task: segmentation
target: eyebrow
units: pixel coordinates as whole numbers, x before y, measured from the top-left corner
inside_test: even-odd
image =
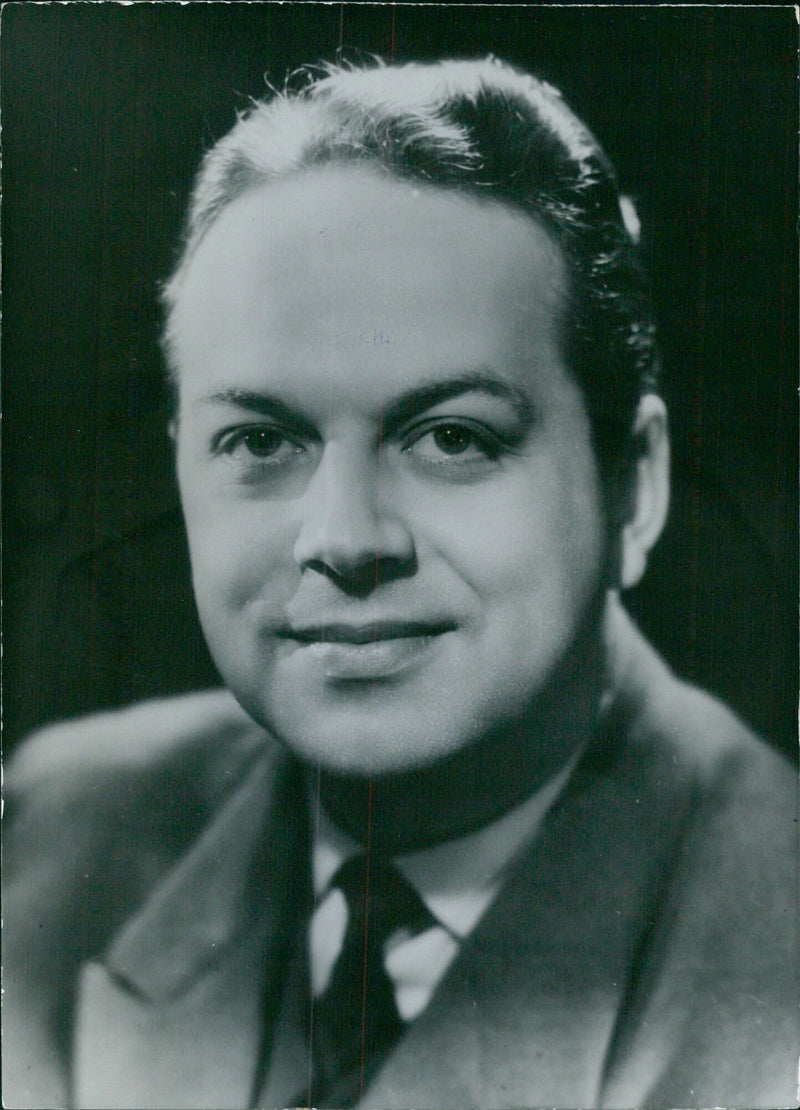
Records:
[[[438,404],[469,393],[481,393],[504,400],[511,405],[520,421],[526,424],[532,423],[535,416],[535,409],[531,401],[521,389],[492,375],[481,372],[474,372],[445,380],[437,380],[422,384],[400,395],[388,404],[383,413],[383,427],[385,433],[389,433]]]
[[[306,435],[316,435],[315,430],[310,422],[285,403],[269,394],[236,388],[225,388],[199,398],[194,402],[193,407],[208,405],[233,406],[245,409],[271,419],[283,425],[293,432]]]
[[[530,425],[536,417],[533,403],[520,388],[493,375],[477,371],[444,380],[435,380],[422,384],[402,393],[388,403],[381,413],[382,434],[388,435],[434,406],[469,393],[481,393],[498,398],[510,404],[521,423]],[[209,394],[197,400],[194,405],[231,405],[246,409],[272,419],[299,433],[317,434],[311,423],[282,401],[268,393],[227,387]]]

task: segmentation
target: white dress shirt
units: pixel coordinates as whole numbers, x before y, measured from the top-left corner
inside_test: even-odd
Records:
[[[465,938],[471,933],[500,890],[505,872],[517,855],[533,841],[547,812],[567,782],[581,752],[576,752],[558,774],[522,803],[479,831],[446,843],[395,858],[394,863],[419,894],[438,924],[413,937],[399,929],[388,941],[384,949],[384,968],[394,983],[397,1008],[403,1020],[411,1021],[422,1012]],[[362,849],[355,840],[336,828],[315,799],[313,810],[318,815],[313,854],[313,880],[317,907],[310,922],[309,943],[312,990],[315,996],[323,994],[344,941],[348,910],[343,893],[329,885],[342,864]]]

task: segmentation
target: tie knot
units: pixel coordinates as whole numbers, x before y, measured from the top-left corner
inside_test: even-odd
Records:
[[[343,863],[331,884],[343,892],[348,906],[348,934],[356,931],[362,934],[365,946],[382,945],[393,932],[403,928],[415,933],[433,925],[435,921],[419,895],[394,864],[378,857],[360,854]]]

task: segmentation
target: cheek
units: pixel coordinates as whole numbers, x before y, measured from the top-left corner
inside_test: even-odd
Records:
[[[269,593],[279,600],[295,587],[298,574],[293,558],[293,534],[280,509],[232,499],[197,499],[184,495],[184,510],[195,594],[201,614],[241,611],[254,598]]]
[[[548,589],[557,595],[583,594],[583,586],[595,581],[602,559],[603,531],[599,499],[593,481],[580,480],[572,464],[561,465],[549,458],[529,468],[484,487],[464,490],[438,504],[431,502],[423,526],[431,546],[479,596],[499,602],[505,600],[512,604]]]

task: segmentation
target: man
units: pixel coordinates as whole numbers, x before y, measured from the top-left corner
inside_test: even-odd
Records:
[[[792,1104],[800,1033],[796,1016],[794,787],[789,769],[720,705],[675,680],[624,616],[617,593],[639,581],[668,509],[668,441],[649,314],[636,255],[636,219],[596,141],[549,86],[494,61],[330,71],[300,92],[256,105],[207,155],[195,185],[181,258],[165,289],[165,349],[176,398],[172,431],[200,621],[227,690],[153,703],[47,730],[23,748],[11,777],[17,809],[7,896],[6,1100],[10,1105],[163,1107],[326,1106],[771,1106]]]

